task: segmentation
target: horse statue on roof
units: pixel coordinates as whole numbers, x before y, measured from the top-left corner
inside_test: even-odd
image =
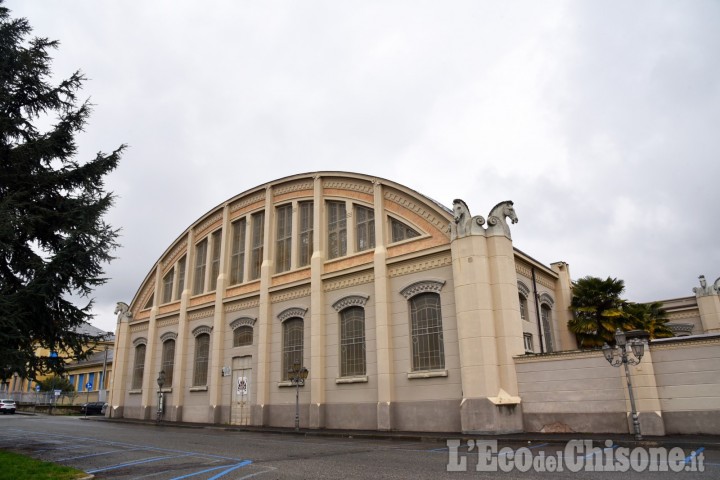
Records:
[[[468,206],[462,199],[455,199],[453,202],[453,206],[454,218],[450,225],[451,235],[451,241],[457,238],[461,238],[470,235],[483,235],[484,231],[483,227],[485,220],[482,216],[478,215],[473,217],[470,213]]]
[[[113,313],[119,316],[117,320],[119,324],[122,320],[126,318],[129,320],[132,316],[132,311],[130,311],[129,307],[126,303],[122,302],[117,302],[116,307]]]
[[[493,235],[502,234],[510,238],[511,238],[510,228],[505,218],[510,218],[512,224],[519,222],[513,206],[514,205],[512,201],[508,200],[499,203],[491,209],[488,219],[488,224],[487,235]]]

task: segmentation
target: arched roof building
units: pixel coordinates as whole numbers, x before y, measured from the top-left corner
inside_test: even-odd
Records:
[[[158,405],[156,380],[163,371],[164,420],[259,425],[292,426],[295,419],[295,387],[289,369],[306,366],[310,374],[299,390],[299,420],[302,427],[434,431],[519,431],[523,427],[513,356],[575,346],[565,327],[570,296],[570,277],[564,262],[545,266],[513,247],[508,223],[517,221],[512,202],[500,202],[486,218],[471,215],[465,203],[456,199],[451,210],[413,190],[392,181],[361,174],[338,172],[315,172],[283,178],[246,191],[218,205],[188,227],[152,266],[129,305],[118,303],[119,320],[110,404],[112,417],[152,418]]]

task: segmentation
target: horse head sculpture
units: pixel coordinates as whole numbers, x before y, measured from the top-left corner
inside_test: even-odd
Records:
[[[468,206],[462,199],[454,199],[453,204],[454,220],[451,224],[451,240],[452,240],[474,234],[484,234],[482,226],[485,222],[485,219],[479,215],[473,217],[470,213]]]
[[[488,219],[488,234],[494,234],[501,233],[511,239],[510,229],[505,218],[510,218],[512,224],[519,222],[513,206],[513,202],[508,200],[498,203],[490,212]]]

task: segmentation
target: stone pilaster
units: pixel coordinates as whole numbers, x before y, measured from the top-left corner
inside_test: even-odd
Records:
[[[323,193],[321,177],[314,178],[313,217],[313,251],[311,259],[311,281],[310,352],[311,356],[309,370],[310,396],[309,423],[310,428],[317,429],[325,427],[325,383],[327,374],[326,369],[326,337],[325,326],[326,322],[325,307],[325,297],[322,282],[322,275],[325,253],[321,236],[323,213]]]
[[[142,392],[142,397],[141,402],[144,420],[152,418],[153,410],[157,408],[157,387],[156,380],[159,370],[156,371],[154,361],[156,357],[156,339],[157,335],[156,318],[159,310],[158,305],[161,298],[162,276],[161,263],[157,262],[155,274],[155,284],[153,305],[150,312],[145,361],[145,369],[143,373]]]
[[[393,425],[391,411],[394,390],[393,377],[393,371],[391,309],[389,297],[389,280],[387,268],[386,223],[378,220],[384,218],[384,198],[382,183],[376,182],[374,190],[375,226],[374,277],[374,294],[376,341],[378,394],[377,413],[377,430],[391,430]]]
[[[636,407],[639,413],[639,418],[642,435],[665,436],[665,430],[654,367],[652,356],[647,342],[645,342],[644,356],[638,365],[629,367],[633,384]],[[625,391],[629,432],[634,432],[633,427],[629,396],[626,388]],[[625,369],[620,367],[621,374],[625,377]]]
[[[180,305],[178,327],[178,336],[176,340],[174,361],[173,384],[168,387],[173,388],[168,402],[170,405],[165,414],[168,419],[174,421],[182,422],[186,372],[188,368],[191,368],[190,360],[187,359],[187,345],[189,333],[188,330],[187,311],[191,294],[193,280],[191,272],[194,272],[195,252],[194,244],[195,238],[192,228],[188,234],[183,291],[179,293],[181,300]]]
[[[703,333],[720,333],[720,295],[716,294],[712,295],[697,296],[697,301],[703,328]]]
[[[572,314],[570,309],[572,297],[572,282],[569,270],[569,265],[564,262],[556,262],[551,264],[552,270],[558,274],[558,281],[554,292],[555,296],[555,306],[553,314],[557,328],[555,329],[559,334],[557,338],[559,342],[556,350],[573,350],[578,348],[576,338],[568,328],[568,323],[571,318]]]
[[[268,407],[270,395],[271,338],[272,334],[273,322],[269,291],[273,266],[270,249],[271,245],[269,241],[274,214],[273,209],[273,193],[271,188],[267,188],[266,193],[264,213],[265,217],[263,258],[260,275],[259,302],[258,327],[258,359],[257,364],[258,368],[257,381],[257,401],[253,418],[253,425],[266,425],[268,421]],[[248,235],[253,236],[251,227]],[[252,258],[251,250],[247,252]]]
[[[115,335],[114,358],[110,384],[110,396],[108,400],[110,407],[110,411],[107,415],[111,418],[123,418],[123,407],[127,391],[128,365],[128,360],[130,357],[130,348],[129,321],[132,317],[132,313],[127,308],[127,304],[119,302],[116,311],[118,317]]]
[[[223,423],[222,413],[223,397],[222,387],[223,379],[221,375],[223,364],[222,354],[225,350],[224,338],[225,334],[225,314],[223,300],[228,279],[227,274],[229,257],[227,253],[230,240],[229,206],[225,205],[223,212],[222,233],[220,255],[221,261],[217,279],[215,301],[213,330],[211,338],[211,349],[210,366],[208,379],[209,385],[209,395],[210,401],[208,422],[213,423]]]

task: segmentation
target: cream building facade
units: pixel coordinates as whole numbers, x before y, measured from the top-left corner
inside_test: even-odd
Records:
[[[316,172],[279,179],[244,192],[215,207],[187,228],[157,260],[130,303],[119,303],[109,416],[148,419],[156,414],[159,396],[156,380],[163,370],[164,420],[242,425],[293,426],[296,390],[287,372],[295,362],[309,369],[309,377],[299,389],[301,427],[415,431],[514,432],[528,429],[521,388],[528,388],[525,363],[517,363],[536,354],[576,349],[575,339],[567,329],[572,282],[566,262],[544,265],[513,246],[510,226],[518,220],[512,201],[499,202],[486,217],[472,216],[465,202],[455,199],[452,210],[398,183],[366,175],[340,172]],[[562,406],[535,420],[555,422]]]

